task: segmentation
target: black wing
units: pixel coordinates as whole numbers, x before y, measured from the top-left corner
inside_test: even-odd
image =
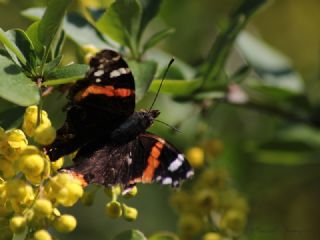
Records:
[[[84,179],[87,184],[96,183],[106,186],[111,186],[116,184],[120,184],[127,188],[139,182],[148,183],[155,181],[165,185],[170,185],[174,187],[178,187],[182,180],[189,178],[193,175],[193,171],[187,160],[185,159],[184,155],[171,145],[161,138],[155,135],[147,133],[142,133],[135,140],[123,145],[115,145],[103,144],[101,140],[94,141],[80,149],[74,160],[74,165],[64,170]]]
[[[102,135],[107,136],[130,116],[134,112],[135,104],[135,89],[134,80],[130,70],[126,63],[118,53],[110,50],[103,50],[90,60],[90,68],[83,80],[77,82],[70,90],[68,97],[69,101],[66,119],[64,124],[57,132],[57,138],[51,145],[46,147],[47,152],[51,160],[53,161],[64,155],[71,153],[86,143]]]

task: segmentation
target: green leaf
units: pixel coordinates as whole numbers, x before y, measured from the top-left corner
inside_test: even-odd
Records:
[[[98,32],[96,28],[83,17],[80,15],[76,13],[71,13],[66,16],[63,27],[69,39],[70,39],[75,43],[80,46],[91,44],[97,47],[98,48],[106,48],[106,46],[110,46],[110,45],[101,34],[101,33]]]
[[[156,45],[156,44],[162,40],[175,32],[175,29],[171,28],[167,28],[163,30],[156,33],[150,37],[147,41],[144,46],[143,52],[147,51],[147,50]]]
[[[82,16],[77,13],[73,12],[67,14],[63,23],[63,28],[68,38],[78,45],[81,46],[88,44],[91,44],[99,48],[104,48],[109,45],[109,44],[99,31],[98,33],[96,28]],[[39,20],[43,16],[44,12],[44,8],[30,8],[23,11],[22,14],[27,18]]]
[[[61,55],[57,57],[51,61],[45,64],[44,69],[44,76],[46,76],[55,68],[61,63],[62,57]]]
[[[51,55],[52,59],[56,58],[60,56],[61,56],[62,50],[63,47],[65,42],[66,36],[65,31],[61,30],[63,31],[60,31],[58,37],[54,39],[53,46],[51,53],[52,53]]]
[[[46,46],[46,51],[49,52],[52,46],[53,41],[61,27],[62,21],[67,9],[67,8],[72,1],[73,0],[50,0],[48,4],[47,8],[43,16],[40,21],[38,28],[38,36],[39,40],[42,44],[42,45]]]
[[[8,110],[2,111],[0,113],[0,126],[5,129],[16,128],[20,126],[21,124],[24,112],[25,109],[23,107],[19,107],[19,106],[14,105],[7,109]],[[0,104],[3,104],[3,101],[5,100],[0,99]]]
[[[147,0],[139,0],[140,3],[142,8],[142,14],[140,30],[139,37],[140,38],[144,30],[150,21],[156,16],[159,11],[162,0],[151,0],[153,1]]]
[[[47,79],[49,79],[42,84],[45,86],[50,86],[64,84],[76,81],[77,80],[83,79],[86,73],[89,69],[89,66],[85,64],[71,64],[73,65],[69,65],[59,68],[57,68],[53,71],[48,74]]]
[[[40,97],[39,90],[35,83],[28,78],[21,72],[20,68],[15,65],[6,57],[0,54],[0,96],[8,101],[9,101],[21,106],[27,106],[39,103]]]
[[[131,48],[137,48],[137,39],[141,21],[142,11],[140,4],[137,0],[118,0],[112,4],[110,8],[104,13],[97,23],[97,28],[102,32],[108,35],[112,39],[122,45],[127,46]]]
[[[223,76],[225,70],[224,67],[230,52],[232,48],[237,36],[241,30],[245,27],[247,23],[252,16],[267,0],[246,0],[231,14],[230,18],[227,22],[226,26],[221,30],[221,32],[216,39],[211,49],[207,58],[202,67],[202,73],[204,77],[204,82],[203,87],[208,90],[215,87],[216,84],[221,84],[221,81],[225,82],[226,80]]]
[[[148,240],[179,240],[179,238],[176,234],[169,232],[161,232],[157,233],[149,237]]]
[[[155,62],[151,61],[138,62],[136,61],[128,61],[128,64],[133,73],[134,79],[135,77],[136,93],[136,101],[137,101],[141,100],[145,93],[148,89],[155,75],[157,67],[157,65]]]
[[[27,35],[23,30],[19,29],[13,29],[6,32],[7,35],[10,40],[15,43],[15,44],[26,60],[25,64],[21,63],[17,58],[16,54],[9,49],[7,47],[7,50],[11,57],[16,63],[16,64],[20,66],[26,71],[32,75],[34,74],[34,69],[36,68],[37,60],[36,54],[33,45],[31,41]]]
[[[4,32],[2,28],[0,28],[0,40],[4,45],[8,51],[10,55],[17,64],[21,66],[22,65],[18,62],[20,61],[23,65],[26,65],[27,61],[25,57],[21,51],[15,43],[14,40],[12,40],[8,34]],[[18,58],[19,60],[19,61],[17,60]]]
[[[175,96],[188,96],[201,86],[201,82],[199,79],[195,80],[179,80],[165,79],[161,88],[160,92],[163,93],[171,94]],[[150,92],[157,92],[160,86],[161,81],[162,80],[158,79],[153,81],[149,89]]]
[[[115,237],[114,236],[113,240],[147,240],[147,239],[142,232],[141,232],[137,230],[128,230],[126,231],[125,231],[119,234]]]
[[[44,47],[41,43],[38,38],[38,29],[40,21],[36,21],[27,28],[26,33],[32,43],[37,54],[40,58],[43,55]]]
[[[285,89],[294,92],[299,93],[303,93],[304,89],[303,81],[301,77],[292,67],[290,60],[285,56],[248,32],[242,32],[239,36],[237,40],[238,48],[242,54],[250,64],[263,79],[260,83],[266,85]]]

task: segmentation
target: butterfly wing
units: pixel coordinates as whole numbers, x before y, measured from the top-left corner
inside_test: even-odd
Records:
[[[146,183],[150,183],[156,181],[162,184],[177,187],[181,184],[181,181],[190,177],[193,175],[193,170],[181,152],[161,138],[155,135],[148,133],[143,133],[133,140],[126,144],[120,145],[112,145],[103,143],[99,140],[93,142],[81,148],[74,160],[74,165],[65,170],[83,178],[87,184],[96,183],[107,186],[111,186],[116,184],[120,184],[127,188],[139,182]]]
[[[57,138],[51,145],[46,147],[47,152],[51,160],[55,160],[62,156],[73,152],[87,142],[101,135],[107,136],[130,116],[134,112],[135,104],[135,88],[133,76],[127,64],[119,54],[111,50],[103,50],[93,57],[90,62],[90,68],[84,79],[77,82],[70,90],[68,97],[69,101],[66,119],[64,124],[57,132]]]

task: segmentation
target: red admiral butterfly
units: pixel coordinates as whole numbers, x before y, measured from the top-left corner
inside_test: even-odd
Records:
[[[181,181],[192,176],[193,171],[183,154],[163,139],[146,131],[160,113],[158,110],[142,110],[134,113],[135,103],[135,88],[133,76],[127,64],[118,53],[110,50],[103,50],[90,60],[90,68],[83,80],[77,82],[70,90],[68,97],[69,101],[66,119],[64,124],[57,132],[57,138],[46,150],[52,162],[60,157],[79,149],[73,161],[75,165],[62,169],[84,180],[84,184],[97,183],[107,186],[120,184],[127,188],[138,182],[148,183],[155,181],[175,187],[179,186]]]

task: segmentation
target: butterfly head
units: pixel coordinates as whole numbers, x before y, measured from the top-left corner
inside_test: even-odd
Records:
[[[153,121],[154,123],[155,118],[157,118],[159,116],[160,112],[159,110],[143,110],[139,112],[141,115],[140,114],[141,122],[143,122],[143,125],[148,126],[152,125]]]

